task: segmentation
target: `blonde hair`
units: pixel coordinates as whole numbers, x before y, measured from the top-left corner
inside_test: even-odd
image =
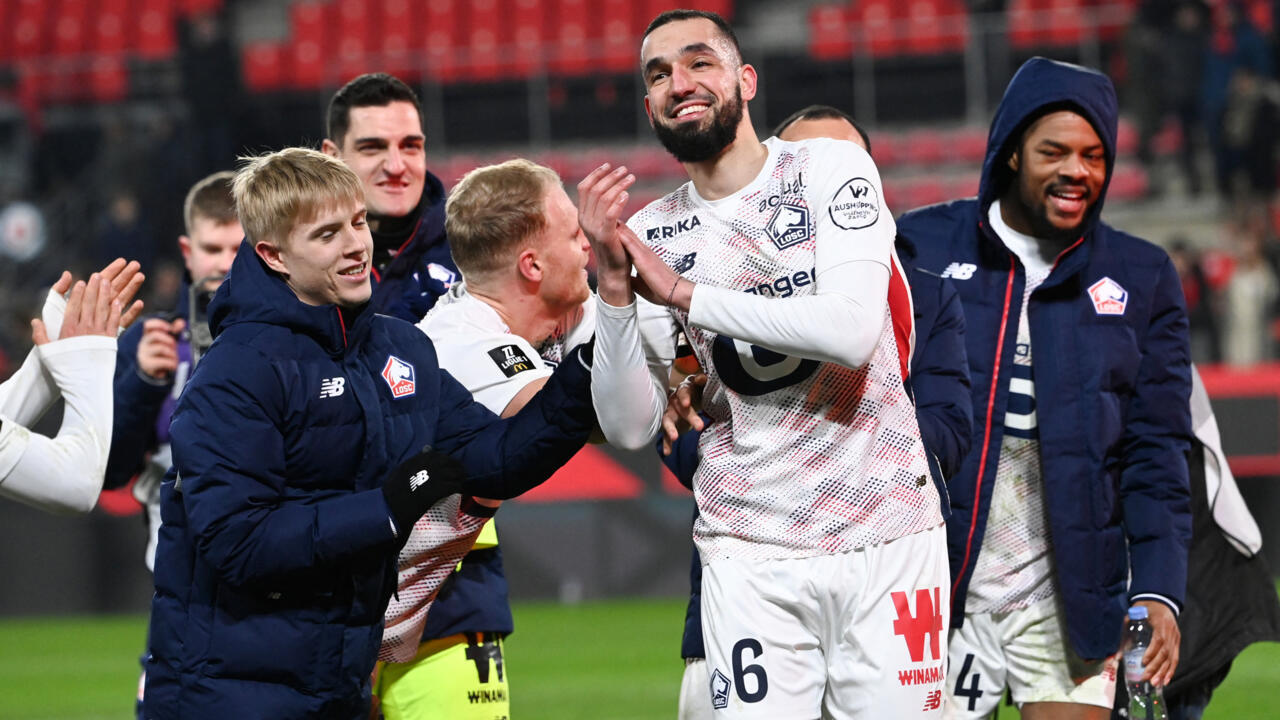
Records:
[[[235,176],[233,186],[236,209],[248,240],[252,243],[264,241],[277,245],[283,243],[294,225],[312,218],[326,207],[348,201],[363,202],[364,194],[360,180],[345,164],[333,157],[312,149],[295,147],[267,154],[240,158],[242,166]]]
[[[554,170],[524,159],[514,159],[499,164],[477,168],[466,174],[452,191],[446,204],[446,234],[455,263],[466,279],[483,278],[505,268],[515,250],[546,227],[545,199],[549,190],[561,184],[561,179]]]

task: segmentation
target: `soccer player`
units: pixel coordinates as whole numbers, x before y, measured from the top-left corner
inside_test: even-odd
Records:
[[[462,277],[419,324],[435,345],[441,367],[459,380],[479,402],[505,418],[517,413],[546,383],[554,366],[595,332],[594,304],[587,281],[588,245],[578,225],[577,213],[554,170],[520,159],[472,170],[451,192],[446,208],[446,230]],[[401,589],[388,610],[383,646],[385,659],[396,660],[381,667],[375,689],[386,719],[437,717],[486,719],[509,714],[510,697],[502,651],[504,632],[467,632],[444,639],[423,635],[423,618],[412,600],[416,573],[404,566],[402,552]],[[497,547],[474,551],[464,563],[483,570]],[[438,612],[439,599],[426,620]]]
[[[137,263],[118,259],[99,272],[73,286],[71,273],[65,271],[49,293],[42,310],[42,317],[32,320],[33,347],[21,367],[0,386],[0,495],[54,513],[86,513],[94,507],[101,489],[111,433],[112,403],[109,375],[114,358],[116,337],[141,311],[141,301],[131,301],[144,279]],[[60,395],[66,402],[60,431],[52,438],[33,433],[27,428],[38,421]]]
[[[445,190],[440,180],[426,169],[425,142],[419,99],[414,91],[395,77],[380,72],[356,77],[335,93],[329,104],[323,151],[343,161],[361,178],[368,208],[369,226],[374,240],[372,305],[378,311],[412,323],[418,323],[459,277],[445,232]],[[431,677],[440,682],[435,691],[451,697],[458,693],[456,678],[485,673],[466,653],[493,652],[495,662],[501,662],[499,645],[481,642],[484,637],[502,637],[514,630],[496,525],[487,523],[472,553],[468,554],[436,598],[424,632],[423,652],[437,647],[442,655],[429,663],[434,667],[449,662],[452,670],[420,674],[415,686],[422,692]],[[471,651],[472,640],[484,647]]]
[[[596,345],[600,369],[646,371],[646,356],[666,364],[650,378],[653,393],[663,394],[677,329],[682,327],[708,377],[704,409],[713,420],[701,437],[694,489],[700,515],[693,534],[704,563],[702,610],[710,683],[707,689],[717,717],[939,717],[948,597],[943,517],[911,401],[904,386],[912,338],[909,294],[893,256],[894,221],[883,199],[878,172],[867,153],[850,142],[758,140],[745,107],[757,91],[756,71],[743,62],[732,29],[713,13],[681,10],[662,13],[648,26],[640,53],[647,114],[661,142],[686,168],[691,181],[620,224],[632,176],[623,168],[600,167],[579,184],[582,224],[596,256],[600,299]],[[665,328],[666,344],[655,359],[644,351],[638,326]],[[662,407],[629,419],[630,427],[657,431]],[[642,295],[658,308],[631,303],[630,268],[634,265]],[[619,430],[599,418],[606,438]]]
[[[952,282],[911,266],[915,256],[914,244],[899,235],[894,248],[910,282],[916,342],[911,358],[909,383],[913,394],[921,435],[934,467],[933,479],[945,504],[945,479],[956,472],[969,446],[972,430],[972,416],[967,365],[963,337],[964,317]],[[682,720],[701,720],[713,717],[713,708],[705,689],[709,682],[705,659],[700,608],[702,563],[695,547],[691,564],[691,592],[686,614],[681,650],[686,667],[681,686],[678,718]],[[697,442],[704,422],[699,412],[704,375],[684,384],[670,396],[663,424],[664,462],[680,482],[690,488],[697,465]],[[815,138],[828,138],[853,142],[870,153],[870,141],[864,130],[846,113],[828,105],[812,105],[797,111],[777,125],[772,135],[790,142]],[[686,426],[697,428],[678,436],[679,428]]]
[[[133,493],[146,510],[149,537],[144,559],[149,570],[153,568],[159,524],[159,484],[171,463],[168,428],[173,408],[193,367],[210,342],[205,314],[209,299],[227,274],[244,235],[235,211],[231,183],[234,173],[225,170],[200,180],[189,191],[182,206],[186,233],[177,239],[186,272],[176,308],[171,314],[148,317],[121,335],[115,366],[113,432],[104,485],[108,488],[121,487],[136,475]]]
[[[179,399],[171,427],[174,468],[161,487],[162,516],[146,673],[146,712],[150,718],[304,717],[365,718],[369,712],[371,673],[382,635],[384,610],[395,586],[398,550],[420,517],[435,513],[436,553],[430,572],[449,571],[493,510],[469,497],[510,498],[540,483],[582,446],[595,422],[588,389],[590,344],[572,353],[521,412],[500,421],[437,365],[430,339],[408,323],[376,313],[369,302],[373,243],[366,224],[361,181],[343,163],[316,151],[293,148],[251,159],[235,178],[236,207],[247,237],[209,310],[213,344]]]
[[[1074,65],[1033,57],[1012,78],[992,122],[978,197],[911,211],[898,225],[919,247],[918,266],[953,279],[964,307],[976,432],[972,449],[950,487],[953,512],[948,524],[953,594],[948,690],[960,717],[983,718],[995,709],[1007,687],[1028,718],[1106,718],[1112,704],[1124,614],[1131,604],[1147,607],[1155,635],[1145,658],[1146,677],[1164,686],[1177,667],[1179,636],[1176,614],[1184,601],[1191,524],[1186,456],[1190,440],[1187,318],[1177,274],[1164,250],[1102,223],[1100,214],[1116,156],[1117,101],[1113,85],[1106,75]]]

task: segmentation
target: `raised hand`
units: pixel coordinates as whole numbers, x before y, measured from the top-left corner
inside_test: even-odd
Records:
[[[72,287],[65,311],[59,338],[63,339],[85,335],[100,335],[115,338],[120,324],[122,310],[120,301],[113,294],[110,281],[99,273],[94,273],[87,282],[78,282]],[[36,318],[32,320],[33,343],[41,345],[51,342],[47,330],[42,319]],[[65,286],[71,275],[65,273],[54,287]]]
[[[146,277],[140,270],[140,264],[136,261],[127,261],[123,258],[117,258],[100,271],[100,275],[110,283],[112,298],[119,301],[123,309],[119,325],[121,329],[128,327],[140,314],[143,308],[142,300],[133,300]]]
[[[625,225],[618,230],[618,235],[637,272],[637,277],[632,279],[632,289],[650,302],[687,311],[690,305],[694,286],[693,282],[683,278],[673,270],[637,236]]]
[[[598,292],[604,301],[615,306],[629,305],[632,301],[629,281],[631,264],[619,236],[620,230],[626,230],[621,218],[630,193],[626,191],[636,180],[624,165],[615,169],[606,163],[587,175],[578,185],[579,223],[590,243],[597,263]]]

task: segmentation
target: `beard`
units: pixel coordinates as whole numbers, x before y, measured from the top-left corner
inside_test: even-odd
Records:
[[[706,161],[721,153],[736,137],[737,129],[742,120],[744,109],[740,88],[735,88],[734,96],[720,111],[715,113],[710,126],[702,130],[693,123],[680,124],[673,127],[665,125],[662,121],[655,120],[653,126],[655,133],[662,144],[675,159],[682,163],[694,163]]]

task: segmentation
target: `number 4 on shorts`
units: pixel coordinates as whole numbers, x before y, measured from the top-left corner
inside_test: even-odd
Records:
[[[975,657],[972,652],[966,655],[959,673],[954,691],[955,697],[968,698],[968,711],[976,710],[977,701],[985,693],[979,688],[980,678],[979,673],[973,673],[971,682],[965,687],[967,678],[969,678],[972,665]]]

